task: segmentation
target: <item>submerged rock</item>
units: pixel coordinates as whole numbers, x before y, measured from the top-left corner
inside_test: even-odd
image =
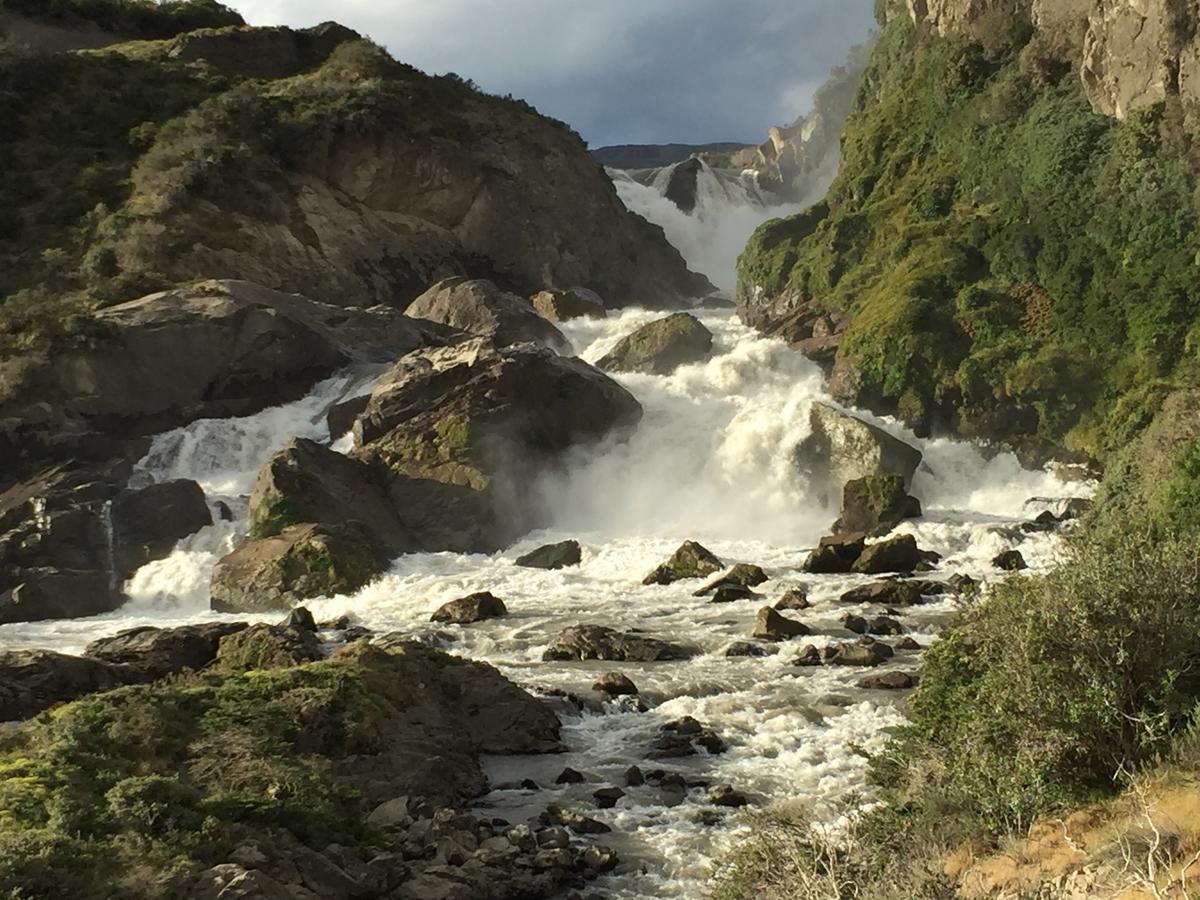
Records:
[[[692,315],[680,312],[643,326],[620,340],[616,346],[596,364],[603,370],[615,372],[636,372],[649,374],[666,375],[683,365],[707,359],[712,349],[713,334]]]
[[[656,639],[628,633],[623,634],[609,628],[595,625],[582,625],[568,628],[561,632],[543,653],[543,660],[600,660],[645,662],[686,659],[693,655],[689,648]]]
[[[308,598],[351,593],[361,588],[386,567],[386,562],[358,526],[292,525],[276,536],[249,541],[218,562],[213,571],[210,587],[212,609],[224,612],[256,612],[284,610]]]
[[[726,648],[724,655],[729,658],[750,657],[763,657],[773,655],[774,649],[763,645],[746,641],[736,641]]]
[[[763,595],[755,592],[747,587],[734,584],[722,584],[713,591],[711,603],[724,603],[760,599]]]
[[[578,565],[581,561],[582,556],[580,544],[575,539],[542,546],[517,558],[514,564],[524,567],[554,570]]]
[[[732,568],[713,579],[695,592],[694,596],[703,596],[725,586],[752,588],[760,585],[770,579],[760,566],[747,564],[736,564]]]
[[[780,641],[788,640],[794,637],[807,635],[811,634],[811,630],[802,623],[785,617],[770,607],[763,607],[758,613],[753,636],[761,640]]]
[[[445,603],[431,615],[431,621],[447,623],[468,624],[507,615],[507,609],[504,603],[489,592],[479,592]]]
[[[704,577],[720,570],[724,564],[712,552],[698,543],[690,540],[684,542],[666,563],[659,566],[643,579],[643,585],[667,585],[681,579]]]
[[[906,492],[902,477],[897,475],[873,475],[847,482],[844,488],[841,514],[834,526],[834,531],[878,536],[888,532],[905,519],[921,517],[922,512],[920,502]]]
[[[407,307],[406,314],[412,318],[429,321],[448,326],[478,337],[488,338],[500,347],[527,341],[533,341],[561,353],[571,354],[570,343],[560,331],[521,297],[502,291],[491,280],[451,277],[439,281],[418,297]]]

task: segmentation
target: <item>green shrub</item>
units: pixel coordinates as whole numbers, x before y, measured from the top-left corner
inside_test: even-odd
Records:
[[[147,837],[161,837],[170,832],[196,829],[201,821],[197,806],[199,795],[195,789],[181,782],[178,778],[153,775],[127,778],[114,785],[106,794],[107,807],[115,820],[121,827]]]
[[[1196,600],[1200,582],[1196,544],[1189,538],[1156,536],[1153,528],[1127,523],[1074,544],[1064,565],[1046,576],[1013,576],[996,585],[986,600],[964,611],[925,655],[921,684],[914,698],[912,723],[879,763],[879,773],[893,789],[930,809],[940,804],[964,811],[994,833],[1023,828],[1039,813],[1113,787],[1120,775],[1134,770],[1165,748],[1171,736],[1188,724],[1200,694],[1200,605]],[[923,779],[921,791],[905,791],[915,778]]]

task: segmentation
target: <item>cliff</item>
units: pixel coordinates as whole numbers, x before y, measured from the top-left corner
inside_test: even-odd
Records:
[[[393,60],[383,50],[338,25],[309,29],[223,27],[69,53],[11,53],[0,59],[0,118],[11,125],[0,139],[0,311],[6,346],[30,346],[71,329],[70,312],[121,301],[177,283],[208,277],[237,278],[343,305],[406,304],[436,279],[450,275],[487,276],[518,292],[581,285],[597,291],[612,304],[668,305],[710,289],[705,279],[692,274],[658,228],[625,210],[611,182],[574,132],[517,100],[486,95],[454,76],[434,78]]]
[[[1193,331],[1200,318],[1196,182],[1194,65],[1197,15],[1179,4],[1008,0],[913,0],[880,5],[882,35],[871,56],[842,139],[843,168],[823,204],[760,228],[740,260],[738,302],[747,322],[801,346],[819,336],[833,363],[833,385],[840,398],[898,415],[922,432],[945,431],[1007,443],[1040,458],[1072,449],[1105,459],[1149,423],[1165,396],[1190,384],[1194,365]]]

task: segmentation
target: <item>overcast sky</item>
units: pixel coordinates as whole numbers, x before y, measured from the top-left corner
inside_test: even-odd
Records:
[[[541,112],[569,122],[591,144],[732,141],[759,142],[770,125],[788,123],[807,111],[812,93],[852,44],[861,42],[873,27],[871,0],[336,0],[226,0],[252,24],[312,25],[332,18],[385,45],[396,57],[433,74],[454,71],[493,93],[511,93],[532,102]]]

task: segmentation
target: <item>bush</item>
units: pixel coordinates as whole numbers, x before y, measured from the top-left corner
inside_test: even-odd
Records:
[[[925,656],[921,685],[914,698],[912,724],[877,764],[883,782],[928,811],[939,804],[963,811],[993,833],[1024,828],[1040,813],[1114,787],[1119,777],[1153,758],[1189,720],[1200,696],[1200,605],[1196,601],[1200,580],[1196,542],[1189,538],[1157,537],[1153,528],[1124,526],[1098,533],[1073,545],[1063,567],[1046,576],[1008,578],[995,587],[985,602],[964,611]],[[908,791],[916,777],[924,780],[920,791]]]
[[[119,782],[107,792],[106,799],[109,810],[118,824],[127,829],[146,837],[161,837],[170,832],[196,829],[201,820],[197,808],[199,796],[195,789],[181,782],[177,777],[155,776],[135,776]]]

